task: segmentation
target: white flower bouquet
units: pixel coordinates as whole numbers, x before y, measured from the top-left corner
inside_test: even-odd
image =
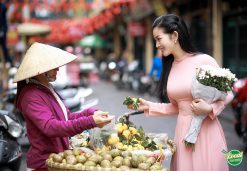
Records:
[[[216,101],[225,99],[227,95],[227,91],[231,91],[234,82],[237,80],[234,74],[228,69],[216,67],[208,65],[202,65],[201,67],[197,68],[195,77],[193,78],[192,83],[192,95],[194,99],[202,99],[208,103],[210,104],[215,102]],[[201,125],[203,121],[207,116],[208,115],[193,115],[189,130],[184,139],[184,142],[187,147],[192,147],[193,149],[197,139],[197,137],[200,131]]]

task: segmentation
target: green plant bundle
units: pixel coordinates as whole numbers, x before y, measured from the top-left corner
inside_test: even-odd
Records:
[[[138,110],[139,105],[140,101],[139,98],[135,98],[128,96],[127,96],[124,101],[123,104],[124,105],[125,105],[130,109]]]

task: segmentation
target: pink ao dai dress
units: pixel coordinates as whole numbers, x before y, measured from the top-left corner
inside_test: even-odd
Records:
[[[229,92],[225,101],[218,101],[215,103],[211,104],[213,108],[213,112],[208,114],[208,115],[203,122],[200,132],[198,136],[194,151],[185,147],[183,140],[190,126],[192,115],[191,107],[192,97],[191,90],[192,78],[196,71],[196,68],[204,64],[218,66],[214,58],[205,54],[198,54],[193,56],[187,54],[179,61],[174,60],[168,80],[167,89],[169,98],[172,103],[157,103],[149,102],[149,111],[144,111],[150,115],[154,115],[158,116],[165,115],[177,115],[177,121],[174,140],[177,146],[177,150],[172,159],[171,166],[171,171],[228,171],[229,169],[225,156],[222,150],[227,150],[226,141],[222,127],[217,117],[223,110],[227,104],[231,101],[233,97],[232,92]]]

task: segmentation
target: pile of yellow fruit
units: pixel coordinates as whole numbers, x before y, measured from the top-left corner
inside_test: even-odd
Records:
[[[127,123],[119,122],[114,126],[117,133],[115,133],[111,134],[108,139],[107,144],[108,145],[114,148],[121,150],[128,151],[137,150],[141,150],[148,149],[149,144],[152,143],[154,149],[157,149],[158,147],[159,146],[154,147],[156,144],[152,141],[151,140],[147,141],[147,136],[146,138],[142,129],[137,129],[135,126],[126,124]]]

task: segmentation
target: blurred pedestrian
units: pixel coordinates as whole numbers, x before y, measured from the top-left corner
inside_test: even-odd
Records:
[[[162,52],[159,50],[157,50],[157,52],[155,56],[153,57],[152,62],[152,66],[150,71],[149,74],[150,77],[153,78],[154,81],[159,81],[161,75],[162,69]]]
[[[119,80],[122,81],[123,76],[126,71],[126,70],[128,66],[128,51],[126,50],[124,50],[117,63],[117,68],[119,72]]]
[[[159,82],[162,70],[162,52],[159,50],[157,50],[157,52],[155,56],[153,57],[151,70],[150,70],[149,74],[148,74],[151,79],[151,80],[153,84],[151,87],[152,91],[152,94],[154,94],[158,96],[160,102],[168,102],[168,98],[166,96],[165,97],[163,93],[159,93],[157,88],[158,82]]]
[[[3,0],[0,0],[0,44],[3,52],[4,58],[6,63],[9,63],[9,65],[12,65],[12,61],[9,55],[7,45],[7,33],[8,29],[7,14],[7,8]]]
[[[187,27],[183,20],[177,16],[172,14],[157,17],[153,24],[153,36],[156,42],[156,47],[161,51],[163,56],[162,59],[163,68],[160,80],[160,92],[168,95],[170,103],[154,103],[140,98],[140,103],[139,110],[144,110],[149,116],[159,116],[176,115],[178,116],[174,139],[177,149],[172,159],[171,166],[171,170],[176,171],[216,171],[229,170],[225,155],[221,150],[227,150],[226,141],[224,135],[223,130],[217,117],[225,107],[233,98],[232,92],[229,91],[225,101],[218,101],[212,104],[209,104],[201,99],[193,99],[191,92],[192,78],[196,73],[196,68],[202,65],[206,65],[219,66],[211,56],[197,52],[192,45]],[[188,132],[193,114],[198,115],[207,115],[203,122],[194,150],[186,147],[183,141],[187,132]]]
[[[14,82],[17,82],[17,90],[16,105],[23,115],[26,121],[27,133],[31,145],[27,154],[27,167],[33,170],[47,170],[45,162],[50,153],[58,153],[68,149],[69,147],[69,137],[73,136],[82,132],[87,129],[90,129],[96,127],[102,127],[111,122],[112,117],[105,112],[99,111],[93,108],[89,108],[81,112],[71,113],[62,101],[62,100],[50,83],[56,80],[57,71],[58,71],[60,67],[76,59],[76,56],[60,49],[47,45],[39,43],[34,43],[28,50],[21,63],[14,78]]]

